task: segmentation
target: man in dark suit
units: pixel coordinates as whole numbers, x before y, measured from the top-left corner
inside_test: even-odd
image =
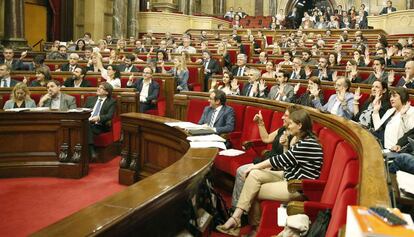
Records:
[[[311,75],[306,74],[306,78],[308,79],[312,76],[316,76],[317,77],[322,81],[332,81],[332,72],[328,67],[328,61],[326,57],[321,57],[319,60],[318,68],[312,71]]]
[[[264,81],[258,81],[261,75],[260,71],[256,69],[252,68],[253,69],[249,69],[248,76],[249,76],[248,83],[245,83],[242,89],[241,94],[241,95],[251,97],[266,97],[267,93],[266,88],[267,90],[265,83],[264,85]]]
[[[83,67],[77,66],[73,72],[72,75],[72,77],[65,80],[64,85],[66,87],[90,87],[89,81],[85,80],[84,78],[86,74],[86,69]]]
[[[202,56],[203,58],[202,62],[204,70],[204,91],[208,91],[208,79],[213,75],[219,73],[220,69],[220,65],[219,64],[216,60],[211,58],[211,52],[209,51],[203,51]]]
[[[302,61],[299,57],[295,57],[292,62],[293,62],[292,67],[292,73],[291,73],[289,78],[292,79],[304,79],[306,78],[306,74],[303,68],[302,67]]]
[[[3,54],[4,58],[0,59],[0,64],[4,64],[8,65],[11,69],[11,71],[20,70],[24,70],[24,66],[22,61],[19,59],[14,59],[14,50],[11,48],[6,48],[8,47],[4,48]],[[21,58],[23,58],[26,56],[27,52],[23,52]]]
[[[128,54],[125,58],[124,63],[119,66],[120,73],[121,72],[138,72],[138,70],[133,64],[136,58],[133,54]]]
[[[235,113],[232,107],[225,105],[226,101],[226,96],[224,92],[216,89],[210,93],[210,99],[209,97],[210,106],[205,107],[201,118],[197,124],[204,124],[208,126],[213,128],[217,134],[228,133],[234,131],[235,121]]]
[[[12,79],[11,79],[10,75],[11,69],[9,65],[5,64],[0,64],[0,88],[13,87],[18,83],[19,83],[19,81]]]
[[[293,29],[297,29],[298,27],[298,23],[300,19],[299,12],[298,12],[296,7],[294,7],[290,13],[289,13],[287,17],[288,21],[288,25]]]
[[[160,87],[158,83],[152,79],[153,70],[149,67],[148,66],[144,68],[143,73],[143,78],[140,79],[134,83],[133,80],[134,80],[132,76],[130,78],[128,82],[127,83],[127,87],[131,88],[135,88],[139,93],[140,97],[140,112],[143,113],[147,111],[148,110],[153,109],[157,107],[157,101]]]
[[[112,97],[112,93],[113,89],[112,85],[106,82],[101,82],[97,89],[96,96],[92,96],[88,97],[85,103],[84,107],[92,109],[91,115],[89,118],[88,143],[90,147],[90,151],[92,159],[96,159],[96,153],[94,147],[94,136],[98,135],[102,133],[110,131],[111,127],[111,121],[113,117],[116,107],[116,101]]]
[[[57,71],[68,71],[72,72],[74,71],[77,66],[78,68],[79,55],[76,53],[71,53],[69,57],[69,63],[63,64],[60,69],[56,70]]]
[[[244,54],[239,54],[238,53],[237,58],[236,66],[233,67],[231,71],[234,76],[243,76],[247,73],[248,69],[246,65],[247,61],[247,56]]]
[[[397,11],[395,7],[392,6],[392,1],[387,1],[387,6],[383,8],[381,12],[380,11],[380,15],[386,14]]]

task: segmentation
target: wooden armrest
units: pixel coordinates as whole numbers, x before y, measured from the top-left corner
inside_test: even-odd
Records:
[[[224,139],[228,140],[229,136],[229,133],[224,133],[220,134],[220,137],[224,138]]]
[[[289,180],[288,183],[288,190],[291,194],[292,193],[298,192],[303,190],[302,181],[303,180]]]
[[[289,216],[292,215],[301,214],[305,214],[304,206],[304,202],[298,201],[290,201],[287,206],[287,213]]]

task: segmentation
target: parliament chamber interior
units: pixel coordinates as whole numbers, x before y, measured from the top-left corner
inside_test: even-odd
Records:
[[[0,51],[0,236],[255,236],[259,237],[282,236],[414,236],[414,52],[414,0],[394,1],[359,0],[150,0],[0,0]]]

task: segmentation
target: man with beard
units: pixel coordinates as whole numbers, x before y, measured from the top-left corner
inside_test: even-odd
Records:
[[[85,80],[84,78],[86,74],[86,69],[82,67],[77,66],[73,72],[72,73],[72,77],[65,80],[64,85],[64,87],[90,87],[89,81]]]
[[[49,108],[54,110],[65,111],[71,109],[76,109],[76,102],[75,97],[61,93],[60,88],[61,90],[61,85],[59,81],[54,80],[50,80],[47,84],[47,94],[46,94],[40,99],[39,103],[39,107],[49,107]]]

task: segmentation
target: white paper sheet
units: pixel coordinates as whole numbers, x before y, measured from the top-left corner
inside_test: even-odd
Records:
[[[227,156],[237,156],[245,153],[245,151],[234,149],[227,149],[229,150],[224,150],[219,152],[220,155]]]
[[[397,174],[397,179],[398,185],[400,189],[404,189],[407,192],[414,194],[414,175],[403,171],[397,171],[396,176]]]
[[[12,112],[16,112],[27,111],[31,110],[28,108],[13,108],[9,109],[5,109],[5,111]]]
[[[226,148],[225,144],[222,142],[190,142],[190,147],[193,148],[219,148],[225,150]]]
[[[199,125],[191,122],[166,122],[165,124],[171,127],[179,127],[185,129],[191,128],[195,127],[194,128],[202,126],[203,125]]]
[[[208,141],[217,142],[225,142],[226,140],[218,135],[216,134],[210,134],[210,135],[192,136],[187,137],[187,141],[188,140],[192,142],[203,142],[201,141],[210,142]]]

